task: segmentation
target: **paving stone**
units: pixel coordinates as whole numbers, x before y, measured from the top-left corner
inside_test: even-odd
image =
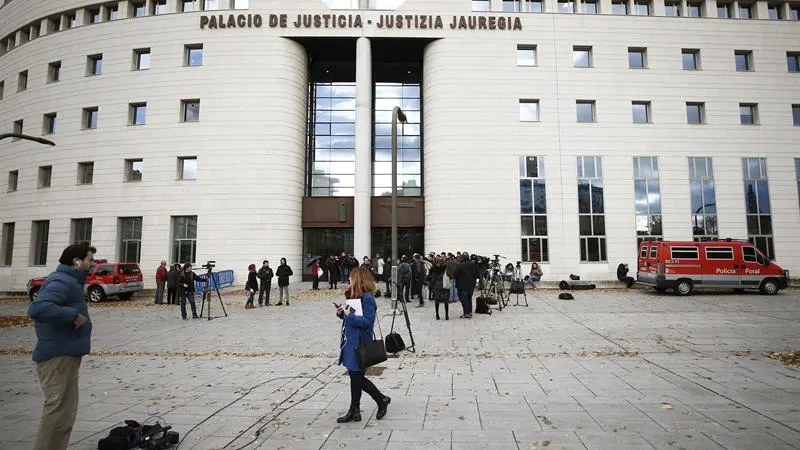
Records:
[[[337,425],[336,418],[348,409],[350,390],[346,371],[337,364],[340,322],[327,313],[330,298],[296,301],[289,307],[243,310],[237,296],[227,318],[182,322],[177,307],[92,307],[93,349],[104,353],[83,358],[79,411],[70,450],[95,450],[98,439],[123,420],[160,415],[187,439],[180,449],[216,450],[232,441],[237,448],[262,430],[253,448],[268,449],[570,449],[771,449],[800,449],[800,373],[764,356],[765,351],[795,348],[800,332],[800,297],[796,291],[786,291],[774,299],[755,295],[705,295],[685,298],[665,297],[641,291],[597,291],[584,293],[574,302],[558,302],[551,290],[530,293],[530,308],[518,307],[469,320],[434,321],[431,308],[409,309],[418,352],[401,354],[379,365],[384,371],[369,378],[393,401],[384,420],[375,420],[376,404],[366,395],[361,396],[362,422]],[[30,356],[0,356],[4,384],[0,397],[0,450],[29,449],[36,432],[42,405],[42,395]],[[35,340],[32,327],[0,329],[0,349],[31,348]],[[391,316],[384,315],[389,301],[380,300],[379,312],[382,328],[390,328]],[[3,314],[24,314],[25,305],[0,304]],[[398,330],[410,344],[403,322]],[[286,327],[301,318],[303,327]]]

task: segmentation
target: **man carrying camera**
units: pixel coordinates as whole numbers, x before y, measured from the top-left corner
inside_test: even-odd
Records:
[[[269,266],[269,261],[264,259],[262,267],[259,270],[257,275],[260,281],[259,300],[258,300],[260,308],[264,303],[264,299],[266,299],[266,306],[270,306],[270,299],[271,281],[274,275],[273,270]]]

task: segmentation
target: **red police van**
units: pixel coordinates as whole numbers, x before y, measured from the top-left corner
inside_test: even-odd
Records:
[[[637,277],[639,283],[652,286],[659,292],[673,290],[675,294],[685,296],[691,294],[695,288],[731,288],[738,291],[746,289],[758,289],[762,294],[773,295],[788,286],[789,272],[768,259],[754,245],[747,241],[726,239],[702,242],[644,241],[640,244]]]

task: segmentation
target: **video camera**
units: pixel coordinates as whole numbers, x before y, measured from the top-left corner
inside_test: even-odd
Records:
[[[216,266],[216,261],[212,261],[210,259],[207,263],[201,266],[202,268],[207,270],[208,272]]]
[[[490,267],[491,259],[485,256],[475,254],[471,254],[470,258],[475,265],[481,270],[488,270]]]

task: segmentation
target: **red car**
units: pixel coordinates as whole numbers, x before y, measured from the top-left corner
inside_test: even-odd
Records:
[[[96,260],[85,282],[85,295],[90,302],[100,302],[111,295],[123,300],[131,299],[136,292],[144,289],[143,276],[137,263],[110,263],[105,260]],[[29,280],[27,290],[29,298],[33,301],[47,277],[41,277]]]

